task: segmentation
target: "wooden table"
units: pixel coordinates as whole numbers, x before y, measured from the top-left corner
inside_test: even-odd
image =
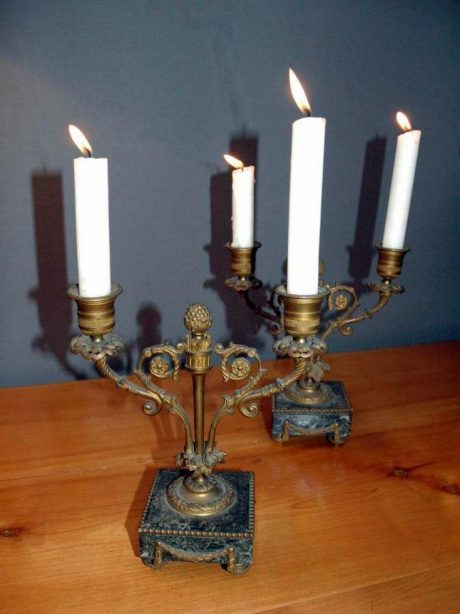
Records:
[[[351,438],[343,447],[333,447],[321,437],[276,444],[269,438],[270,416],[269,402],[263,403],[260,416],[251,420],[238,414],[224,419],[218,446],[228,451],[227,469],[253,470],[256,476],[256,516],[255,563],[247,575],[237,578],[216,565],[173,563],[156,572],[142,565],[138,556],[137,527],[155,471],[160,467],[172,467],[183,440],[177,419],[165,413],[149,418],[140,411],[141,401],[101,380],[1,390],[0,551],[1,584],[0,611],[10,613],[108,612],[243,613],[265,612],[460,613],[460,414],[459,373],[460,343],[454,342],[329,356],[333,378],[344,380],[355,411]],[[212,408],[224,388],[214,371],[209,377],[207,402]],[[287,372],[289,361],[269,362],[270,377]],[[190,377],[182,373],[178,392],[190,395]]]

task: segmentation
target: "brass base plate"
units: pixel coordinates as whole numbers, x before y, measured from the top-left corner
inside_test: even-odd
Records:
[[[244,573],[252,563],[254,524],[254,476],[252,472],[215,472],[216,476],[222,476],[232,487],[235,493],[235,500],[228,509],[211,515],[203,516],[194,516],[182,514],[169,505],[166,494],[169,485],[184,473],[177,470],[160,469],[155,478],[139,528],[140,548],[140,555],[145,565],[157,570],[170,561],[220,563],[226,570],[238,575]]]
[[[337,445],[344,443],[349,436],[353,411],[342,383],[335,381],[327,381],[322,384],[329,387],[332,393],[325,402],[307,406],[295,402],[288,394],[278,393],[272,399],[272,437],[275,441],[282,442],[288,441],[290,437],[325,435],[328,441]]]

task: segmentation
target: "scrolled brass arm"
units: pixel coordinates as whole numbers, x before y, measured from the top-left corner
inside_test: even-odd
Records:
[[[299,379],[305,376],[308,371],[310,362],[308,358],[303,357],[294,359],[294,367],[287,375],[282,378],[276,378],[273,382],[255,390],[246,390],[235,399],[235,404],[242,413],[248,413],[252,411],[251,407],[257,407],[255,401],[265,397],[269,397],[282,391]]]
[[[257,406],[249,408],[238,403],[240,398],[255,388],[267,372],[262,366],[260,357],[255,349],[242,345],[231,343],[227,348],[218,343],[213,350],[221,357],[220,362],[220,366],[223,380],[226,382],[232,380],[236,381],[247,380],[249,381],[242,387],[233,391],[232,394],[224,395],[224,403],[215,413],[210,425],[206,449],[208,453],[212,452],[215,448],[215,438],[217,427],[224,416],[233,414],[235,406],[239,409],[241,413],[247,417],[255,417],[259,411]],[[255,365],[255,372],[252,366]]]
[[[162,379],[171,378],[176,381],[178,379],[181,366],[180,357],[183,352],[184,348],[183,344],[179,344],[175,347],[167,344],[154,345],[144,349],[139,358],[136,368],[134,372],[148,390],[157,395],[161,403],[167,405],[169,412],[178,417],[182,421],[185,432],[185,453],[191,452],[193,448],[193,438],[191,422],[187,413],[178,400],[177,396],[168,393],[154,383],[151,376]],[[144,413],[151,415],[159,412],[153,412],[146,411],[144,406]],[[164,356],[166,356],[172,361],[170,366]]]
[[[153,391],[147,390],[132,382],[125,376],[119,374],[108,364],[107,357],[103,356],[95,361],[95,365],[98,371],[102,376],[115,382],[117,387],[150,400],[144,404],[143,409],[144,413],[151,415],[155,415],[160,411],[163,401],[160,396]]]
[[[353,287],[342,284],[337,284],[331,287],[320,280],[320,292],[321,287],[329,292],[328,303],[329,311],[339,311],[345,313],[326,324],[320,336],[322,342],[336,331],[345,336],[353,334],[353,325],[361,321],[368,320],[385,307],[393,295],[404,293],[404,287],[391,283],[401,274],[403,259],[410,249],[406,248],[397,249],[376,245],[378,255],[377,274],[381,277],[382,281],[378,283],[370,283],[369,288],[378,294],[377,302],[373,307],[363,310],[359,315],[353,315],[361,305]],[[231,253],[231,265],[233,277],[226,280],[226,285],[239,293],[240,297],[244,299],[247,305],[255,314],[275,323],[271,330],[272,334],[277,335],[284,329],[290,334],[286,325],[285,310],[275,304],[273,294],[266,302],[272,313],[252,300],[249,294],[251,290],[258,289],[263,286],[262,282],[254,276],[255,262],[255,254],[261,243],[256,243],[253,248],[237,248],[227,245]],[[324,265],[320,262],[319,276],[324,272]]]
[[[231,264],[232,276],[225,280],[225,285],[238,293],[241,299],[245,301],[247,307],[256,315],[271,323],[270,332],[274,335],[280,334],[282,327],[282,316],[280,308],[275,302],[276,299],[275,292],[271,292],[269,298],[265,300],[265,305],[263,306],[253,301],[250,295],[251,291],[262,289],[263,284],[254,274],[256,252],[261,246],[260,242],[255,242],[253,246],[245,248],[233,247],[229,242],[225,245],[229,249],[231,256]]]
[[[372,291],[378,293],[377,302],[373,307],[364,309],[359,315],[353,315],[360,306],[360,303],[353,288],[345,285],[337,285],[332,287],[328,303],[329,310],[344,310],[345,313],[329,323],[321,336],[322,341],[328,338],[333,332],[337,331],[344,336],[350,336],[353,332],[353,325],[357,323],[371,318],[385,307],[394,294],[402,294],[405,290],[403,286],[394,285],[390,282],[384,281],[379,283],[370,283],[369,286]]]
[[[116,387],[149,400],[142,407],[144,413],[151,416],[158,414],[163,406],[167,406],[170,413],[174,414],[182,421],[185,432],[185,451],[191,451],[193,447],[192,431],[189,417],[175,395],[171,395],[154,383],[151,376],[162,378],[170,377],[177,379],[180,366],[179,356],[182,352],[183,347],[179,344],[177,348],[165,344],[146,348],[142,353],[134,372],[143,385],[143,386],[131,381],[127,376],[118,374],[108,363],[108,357],[116,355],[123,351],[125,346],[122,338],[117,335],[111,333],[101,337],[93,338],[86,335],[81,335],[72,339],[70,346],[71,351],[93,361],[98,371],[102,376],[115,382]],[[171,360],[173,367],[169,367],[167,362],[161,355],[167,355]],[[148,361],[148,373],[145,369],[145,365]]]
[[[232,415],[236,407],[245,417],[255,417],[259,411],[257,401],[262,398],[271,396],[284,390],[300,378],[304,377],[308,371],[310,357],[294,358],[294,368],[285,377],[276,379],[267,385],[257,388],[258,384],[267,373],[267,369],[263,368],[259,356],[253,348],[231,344],[227,349],[217,345],[215,351],[222,356],[221,361],[221,368],[225,382],[229,379],[243,379],[243,377],[237,377],[228,373],[227,363],[232,356],[245,354],[256,358],[256,372],[248,378],[248,383],[243,387],[234,391],[231,395],[225,395],[224,403],[214,416],[210,427],[207,446],[207,451],[212,452],[215,447],[215,436],[217,427],[224,415]]]
[[[256,316],[261,317],[265,320],[272,323],[270,327],[270,333],[275,336],[279,334],[283,330],[281,310],[275,302],[275,297],[276,295],[273,291],[270,296],[266,301],[266,303],[271,310],[271,312],[262,306],[253,301],[250,296],[250,290],[239,291],[240,297],[244,300],[247,306]]]

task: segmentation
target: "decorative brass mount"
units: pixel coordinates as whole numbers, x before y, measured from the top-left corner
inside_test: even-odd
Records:
[[[258,414],[258,399],[272,396],[286,389],[305,374],[305,363],[298,359],[292,372],[268,385],[258,387],[266,372],[255,349],[232,343],[225,347],[219,343],[213,347],[209,329],[213,321],[209,310],[202,304],[191,305],[185,312],[184,322],[188,332],[181,343],[174,346],[162,344],[144,348],[134,371],[137,381],[117,373],[109,364],[108,359],[124,350],[124,341],[113,332],[115,321],[115,300],[123,291],[116,283],[108,296],[89,298],[80,296],[77,286],[72,286],[67,294],[77,302],[78,323],[82,334],[71,340],[71,351],[93,362],[101,375],[114,381],[117,387],[144,398],[143,412],[152,417],[165,407],[181,421],[185,435],[184,449],[176,457],[177,470],[160,469],[155,479],[139,529],[141,560],[155,570],[169,560],[214,562],[222,564],[231,573],[239,575],[245,572],[252,562],[254,501],[253,476],[251,472],[214,471],[214,467],[225,459],[226,453],[216,448],[216,431],[224,416],[233,414],[235,409],[249,418]],[[219,356],[223,381],[244,382],[242,386],[225,396],[222,404],[213,415],[205,439],[205,376],[211,368],[211,352]],[[154,380],[170,378],[177,381],[183,360],[193,380],[193,424],[177,396],[161,388]]]
[[[251,299],[250,292],[262,287],[262,283],[255,275],[255,253],[261,244],[256,244],[251,255],[244,250],[227,245],[231,253],[231,266],[232,276],[225,282],[228,287],[238,292],[251,310],[272,323],[271,333],[279,336],[284,330],[285,336],[275,342],[274,349],[279,356],[288,356],[294,359],[294,369],[299,375],[283,394],[288,397],[297,405],[309,407],[328,402],[332,395],[330,387],[322,379],[325,371],[329,370],[329,366],[322,358],[327,351],[326,339],[336,331],[345,336],[352,335],[354,324],[372,317],[384,307],[394,295],[404,292],[404,287],[392,283],[401,273],[403,258],[410,249],[391,249],[377,246],[378,256],[377,272],[382,281],[369,284],[370,289],[378,295],[376,304],[371,309],[364,309],[357,315],[360,303],[353,287],[341,284],[330,286],[320,280],[318,295],[302,296],[289,295],[284,286],[278,286],[272,296],[261,305]],[[336,317],[324,317],[324,304],[327,300],[327,311]],[[239,272],[243,267],[245,262],[245,275],[241,276]],[[336,443],[343,443],[344,438],[337,438]],[[251,263],[250,270],[247,263]]]
[[[216,448],[216,433],[219,423],[225,415],[233,414],[235,407],[246,417],[255,417],[258,412],[257,400],[285,389],[299,376],[297,371],[267,387],[256,388],[266,372],[255,349],[232,343],[225,347],[219,344],[212,348],[212,339],[208,331],[212,323],[212,318],[208,309],[202,304],[191,305],[185,312],[184,323],[189,332],[178,346],[162,344],[145,348],[141,354],[134,372],[140,383],[136,383],[127,377],[116,373],[108,363],[108,358],[124,350],[124,341],[112,332],[115,321],[115,301],[122,291],[121,287],[115,284],[110,295],[94,298],[81,297],[76,286],[72,286],[67,294],[76,301],[79,327],[82,334],[71,341],[71,351],[93,361],[101,375],[113,380],[118,387],[147,399],[143,406],[144,414],[156,415],[164,405],[181,420],[185,434],[184,450],[176,456],[177,467],[186,469],[187,473],[170,484],[167,490],[167,498],[171,507],[183,514],[194,516],[206,516],[224,511],[233,504],[236,494],[230,484],[218,474],[212,474],[216,464],[223,462],[226,453]],[[215,413],[210,424],[207,440],[204,435],[205,431],[204,383],[206,374],[211,369],[211,354],[213,350],[220,358],[220,368],[224,381],[248,381],[244,386],[225,396],[223,404]],[[155,383],[154,379],[178,379],[181,366],[181,355],[185,355],[185,367],[191,374],[193,382],[194,429],[187,413],[176,396],[168,393]]]

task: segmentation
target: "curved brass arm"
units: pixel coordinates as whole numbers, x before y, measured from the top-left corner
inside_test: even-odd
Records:
[[[294,359],[294,367],[292,371],[282,378],[275,379],[274,382],[255,390],[244,392],[235,399],[235,404],[242,413],[251,414],[258,409],[254,401],[264,397],[269,397],[284,390],[307,373],[309,366],[309,359],[304,357]]]
[[[273,323],[270,329],[271,334],[276,335],[280,333],[283,329],[282,322],[282,317],[281,310],[275,302],[277,295],[275,291],[272,291],[269,298],[264,301],[271,311],[268,311],[265,307],[254,302],[250,295],[250,291],[262,288],[262,282],[253,276],[243,278],[234,276],[225,280],[226,286],[238,292],[241,299],[245,301],[246,305],[255,315]]]
[[[217,427],[224,416],[233,414],[234,407],[236,406],[240,409],[241,413],[247,417],[253,417],[257,415],[258,411],[258,406],[248,411],[245,407],[239,406],[238,399],[254,389],[265,374],[267,370],[263,368],[260,358],[256,350],[247,346],[230,343],[228,347],[224,348],[221,344],[217,344],[214,349],[215,353],[221,356],[221,361],[220,365],[222,374],[224,381],[235,380],[243,380],[248,379],[247,384],[241,388],[234,390],[232,394],[224,396],[224,403],[215,413],[211,422],[208,435],[208,439],[206,448],[207,452],[213,452],[215,445],[215,438]],[[250,376],[251,366],[251,359],[256,366],[256,370],[254,374]]]
[[[377,313],[385,307],[394,294],[402,294],[405,290],[402,286],[394,285],[387,281],[379,283],[370,283],[369,286],[373,292],[378,293],[378,298],[376,304],[371,308],[363,310],[359,315],[353,316],[353,315],[360,305],[359,301],[353,288],[345,285],[337,285],[332,288],[329,298],[328,304],[329,310],[345,310],[345,314],[331,321],[321,336],[321,341],[325,340],[336,330],[346,337],[353,333],[352,325],[364,320],[370,319]]]
[[[179,343],[177,348],[166,344],[162,344],[145,348],[139,358],[137,366],[134,372],[148,390],[159,396],[161,403],[167,405],[171,413],[179,417],[183,424],[185,432],[185,450],[187,453],[193,451],[193,440],[192,429],[189,417],[185,410],[179,402],[177,397],[168,393],[153,382],[151,375],[161,379],[171,378],[177,381],[180,369],[180,363],[179,356],[183,353],[184,345]],[[171,360],[173,366],[169,366],[163,355],[167,355]],[[148,362],[148,372],[143,368]],[[144,408],[145,413],[152,415],[151,411],[146,413]]]
[[[255,388],[268,371],[263,367],[259,357],[254,351],[257,362],[257,369],[255,374],[249,378],[248,383],[243,387],[234,391],[231,395],[225,395],[224,403],[214,416],[210,427],[207,446],[207,452],[213,452],[215,445],[215,436],[217,427],[224,415],[232,415],[235,407],[244,415],[252,418],[258,414],[259,408],[256,402],[259,398],[268,397],[282,391],[307,373],[308,367],[308,358],[294,358],[294,368],[289,374],[282,378],[278,378],[273,382],[260,388]],[[225,349],[220,346],[216,346],[215,352],[222,355],[221,366],[225,380],[232,379],[242,379],[244,377],[226,376],[226,362],[234,354],[248,354],[246,346],[231,346]]]
[[[97,369],[102,376],[115,382],[116,386],[129,392],[150,400],[150,402],[145,403],[143,407],[144,412],[150,415],[155,415],[160,411],[163,401],[160,395],[155,393],[154,391],[147,390],[132,382],[125,376],[120,375],[109,366],[106,355],[102,358],[95,360],[95,365]]]
[[[253,248],[234,248],[228,243],[227,246],[231,252],[232,262],[232,270],[233,276],[225,280],[225,285],[238,293],[241,299],[245,301],[247,307],[256,315],[270,322],[274,323],[270,328],[271,334],[276,335],[282,331],[282,315],[279,306],[275,304],[276,293],[272,291],[264,306],[258,304],[251,299],[250,292],[253,290],[260,290],[263,286],[263,282],[252,274],[255,261],[255,253],[260,246],[260,243],[256,243]],[[267,310],[266,305],[271,311]]]
[[[139,360],[135,373],[144,386],[136,384],[123,375],[118,374],[108,363],[108,357],[120,353],[124,348],[123,340],[118,335],[110,334],[95,339],[85,335],[81,335],[71,340],[71,352],[82,355],[84,358],[92,360],[101,375],[115,382],[116,386],[135,395],[148,399],[142,408],[145,414],[154,415],[158,414],[163,405],[167,405],[170,412],[180,418],[183,424],[185,432],[185,451],[190,452],[193,448],[193,438],[189,417],[179,402],[176,396],[169,394],[154,383],[151,377],[144,369],[145,362],[149,360],[149,371],[153,376],[161,378],[172,377],[176,379],[180,367],[179,358],[182,349],[180,345],[176,348],[166,345],[153,346],[144,350]],[[168,364],[160,355],[167,354],[172,360],[173,367],[169,368]]]
[[[267,311],[264,307],[259,305],[252,300],[249,294],[250,289],[239,292],[240,297],[244,300],[248,308],[258,316],[273,323],[270,329],[271,335],[277,335],[283,330],[282,321],[282,316],[280,308],[275,303],[276,292],[272,292],[269,298],[266,302],[272,311],[272,312]]]

